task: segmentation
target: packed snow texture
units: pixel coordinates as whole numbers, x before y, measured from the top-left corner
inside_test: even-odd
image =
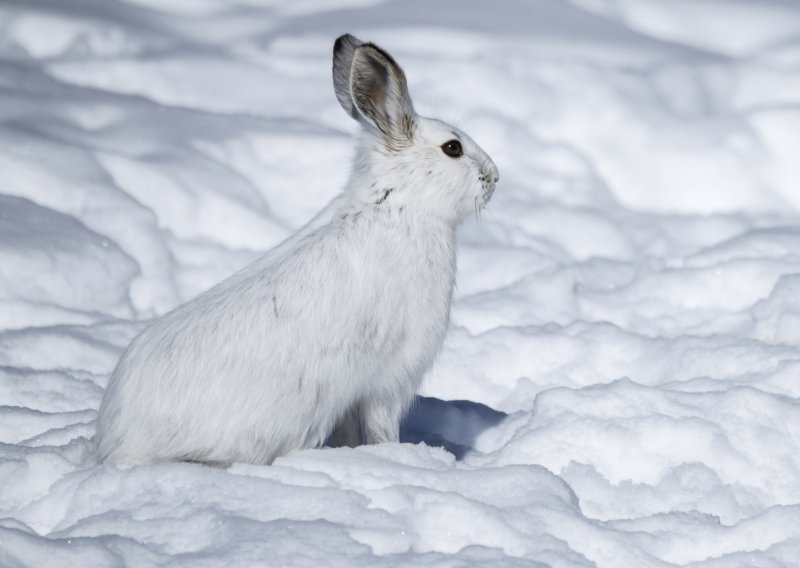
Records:
[[[492,3],[414,0],[287,1],[11,0],[0,8],[0,566],[174,565],[179,566],[435,566],[764,567],[797,565],[800,547],[800,4],[787,0],[503,0]],[[346,179],[357,125],[341,111],[331,88],[331,43],[344,31],[383,45],[404,65],[418,112],[457,123],[491,154],[502,173],[498,190],[480,219],[469,219],[460,231],[458,283],[446,345],[403,429],[403,444],[296,452],[267,467],[237,464],[226,470],[179,462],[124,469],[93,463],[94,419],[111,370],[125,345],[152,319],[221,280],[285,238],[336,195]]]

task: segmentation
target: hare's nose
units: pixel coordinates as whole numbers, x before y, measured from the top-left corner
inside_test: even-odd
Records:
[[[487,180],[493,180],[496,182],[499,178],[499,173],[495,165],[489,160],[487,164],[486,162],[481,168],[481,174],[486,177]]]
[[[496,166],[492,160],[487,157],[486,161],[482,169],[485,175],[488,180],[493,180],[493,183],[497,183],[499,180],[499,172]]]

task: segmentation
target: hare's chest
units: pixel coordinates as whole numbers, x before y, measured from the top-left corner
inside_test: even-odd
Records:
[[[429,333],[443,333],[448,324],[451,299],[454,285],[454,267],[450,267],[451,261],[447,258],[424,258],[408,268],[405,277],[407,292],[404,297],[406,316],[410,322],[416,322]]]
[[[353,301],[352,308],[358,315],[359,331],[362,346],[381,360],[397,358],[402,365],[417,368],[429,364],[438,351],[448,326],[450,306],[455,274],[454,237],[449,227],[423,223],[417,219],[414,223],[401,223],[392,212],[375,211],[350,235],[353,252],[346,264],[351,267],[353,277],[347,292]]]
[[[394,285],[399,287],[396,294],[389,294],[394,297],[396,316],[393,320],[396,330],[395,336],[401,339],[398,345],[404,359],[413,367],[428,367],[439,350],[448,327],[451,301],[455,276],[455,259],[450,246],[428,246],[419,247],[415,253],[395,258]]]

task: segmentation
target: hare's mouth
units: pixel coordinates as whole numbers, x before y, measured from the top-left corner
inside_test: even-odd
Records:
[[[484,195],[484,199],[487,203],[492,195],[499,180],[499,176],[497,172],[494,168],[481,169],[481,174],[478,178],[482,186]]]
[[[483,183],[483,191],[479,195],[475,197],[475,210],[476,216],[485,208],[492,196],[494,192],[495,186],[493,183],[489,184]]]
[[[476,214],[480,212],[487,205],[495,190],[496,184],[499,179],[499,176],[494,168],[486,168],[482,169],[478,178],[482,188],[481,194],[475,198],[475,204]]]
[[[487,176],[481,176],[481,182],[483,191],[482,192],[481,199],[483,203],[483,207],[491,198],[495,190],[496,186],[497,177],[487,178]]]
[[[494,181],[493,181],[487,185],[484,186],[484,201],[488,203],[488,202],[491,198],[492,197],[496,187],[496,185]]]

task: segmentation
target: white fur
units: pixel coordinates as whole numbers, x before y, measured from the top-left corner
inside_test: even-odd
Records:
[[[345,101],[342,105],[365,125],[347,189],[295,235],[245,269],[154,322],[129,345],[113,373],[98,416],[97,449],[99,458],[127,464],[174,460],[228,463],[236,461],[266,464],[291,450],[321,445],[327,438],[346,444],[398,441],[400,420],[440,348],[447,328],[455,273],[455,227],[466,215],[485,205],[493,190],[498,171],[487,155],[462,132],[441,122],[413,115],[413,138],[400,148],[393,147],[384,131]],[[387,62],[404,83],[387,84],[393,97],[385,99],[388,116],[413,109],[399,67],[378,48],[343,35],[346,52],[333,71],[347,70],[353,55]],[[465,154],[456,160],[444,154],[440,146],[455,137],[461,141]]]

